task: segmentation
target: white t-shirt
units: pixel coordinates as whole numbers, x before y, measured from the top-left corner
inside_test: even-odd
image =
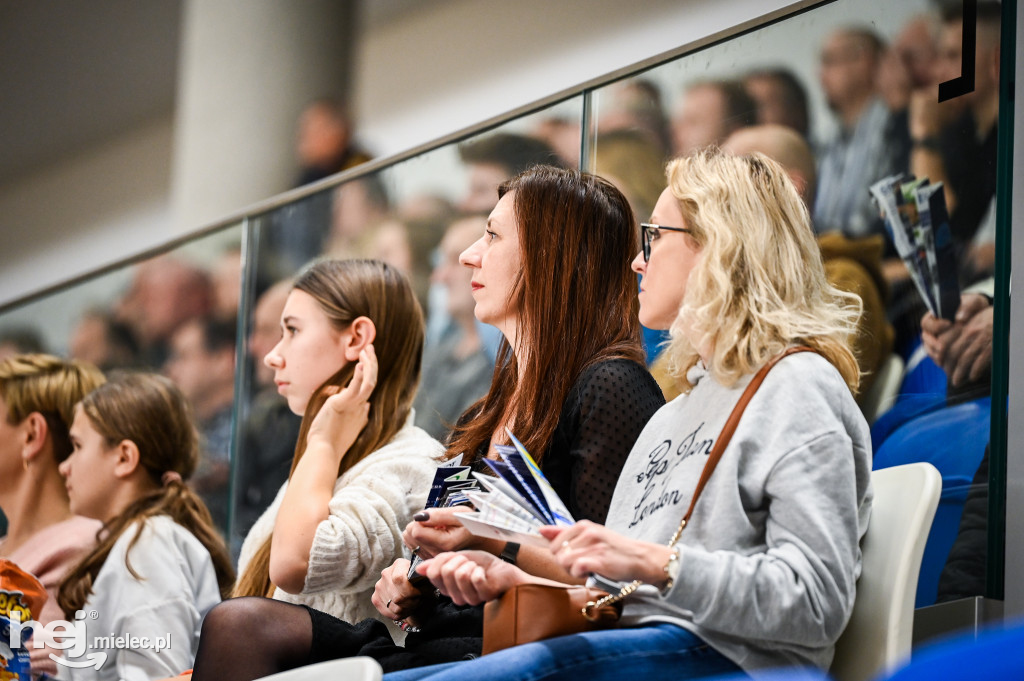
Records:
[[[197,648],[203,616],[222,599],[210,554],[193,534],[166,515],[148,518],[142,525],[139,538],[127,553],[140,525],[129,527],[116,542],[96,578],[93,588],[75,628],[84,634],[85,642],[76,640],[74,648],[65,650],[65,660],[71,664],[84,665],[92,655],[93,666],[72,667],[58,663],[59,678],[77,681],[145,681],[173,676],[192,667]],[[134,574],[129,570],[126,554]]]

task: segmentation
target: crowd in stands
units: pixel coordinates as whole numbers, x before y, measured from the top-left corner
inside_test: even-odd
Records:
[[[175,637],[171,653],[92,647],[110,658],[102,668],[71,669],[73,679],[160,679],[194,667],[195,679],[250,679],[328,659],[366,654],[378,660],[391,679],[620,677],[625,664],[638,674],[707,676],[790,664],[826,669],[853,602],[870,507],[871,435],[862,408],[886,360],[922,349],[948,377],[950,396],[987,391],[991,366],[1000,5],[978,2],[975,90],[939,104],[937,85],[961,75],[961,9],[914,17],[888,43],[870,26],[837,26],[820,44],[819,83],[805,83],[785,65],[759,67],[724,79],[692,80],[669,91],[645,74],[602,89],[589,130],[561,117],[536,116],[527,127],[487,132],[456,147],[464,182],[458,194],[401,193],[385,170],[332,186],[256,219],[248,254],[235,242],[197,259],[171,253],[138,263],[117,299],[83,310],[58,359],[33,327],[0,328],[0,511],[0,555],[36,575],[50,595],[41,623],[95,612],[89,631]],[[522,439],[578,524],[544,533],[549,549],[472,536],[449,511],[420,512],[438,465],[461,453],[480,472],[508,427]],[[589,573],[643,584],[626,603],[620,628],[482,655],[483,605],[519,583],[581,583]],[[867,188],[901,171],[944,184],[964,302],[954,321],[926,312]],[[317,182],[367,161],[344,106],[327,97],[310,103],[298,118],[297,185]],[[987,449],[940,590],[940,600],[984,594],[988,461]],[[752,402],[702,500],[716,509],[669,542],[696,483],[707,455],[751,375],[789,347],[811,349],[781,360]],[[832,136],[816,138],[808,92],[817,87],[828,106]],[[32,651],[35,672],[56,673],[51,646]],[[590,151],[591,174],[580,172],[581,151]],[[614,656],[579,653],[581,643]]]

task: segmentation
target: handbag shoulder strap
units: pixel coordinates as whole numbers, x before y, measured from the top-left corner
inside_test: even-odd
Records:
[[[771,369],[784,357],[800,352],[817,352],[813,348],[806,346],[795,346],[787,349],[775,356],[762,366],[747,386],[734,407],[713,447],[700,477],[688,508],[679,526],[668,545],[672,546],[677,542],[683,529],[690,519],[696,504],[706,484],[710,478],[730,441],[747,406]]]

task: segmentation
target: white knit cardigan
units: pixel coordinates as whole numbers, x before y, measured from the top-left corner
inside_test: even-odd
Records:
[[[381,571],[407,552],[400,538],[412,515],[423,508],[436,468],[445,448],[421,429],[412,425],[414,415],[410,413],[407,422],[391,441],[345,472],[335,483],[333,496],[329,503],[329,517],[318,524],[310,553],[308,570],[301,594],[289,594],[279,588],[273,593],[275,599],[309,606],[349,622],[356,622],[369,617],[383,619],[372,605],[370,598]],[[252,527],[242,546],[238,569],[241,575],[255,553],[271,535],[287,484],[286,481],[272,503]]]

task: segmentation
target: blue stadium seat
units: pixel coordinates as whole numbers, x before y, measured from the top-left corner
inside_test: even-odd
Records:
[[[918,583],[915,608],[933,604],[936,599],[939,577],[956,536],[963,507],[971,482],[980,463],[990,436],[991,399],[986,397],[958,405],[932,410],[908,420],[887,437],[874,456],[873,469],[878,469],[925,460],[934,465],[942,475],[943,491],[926,546]]]

